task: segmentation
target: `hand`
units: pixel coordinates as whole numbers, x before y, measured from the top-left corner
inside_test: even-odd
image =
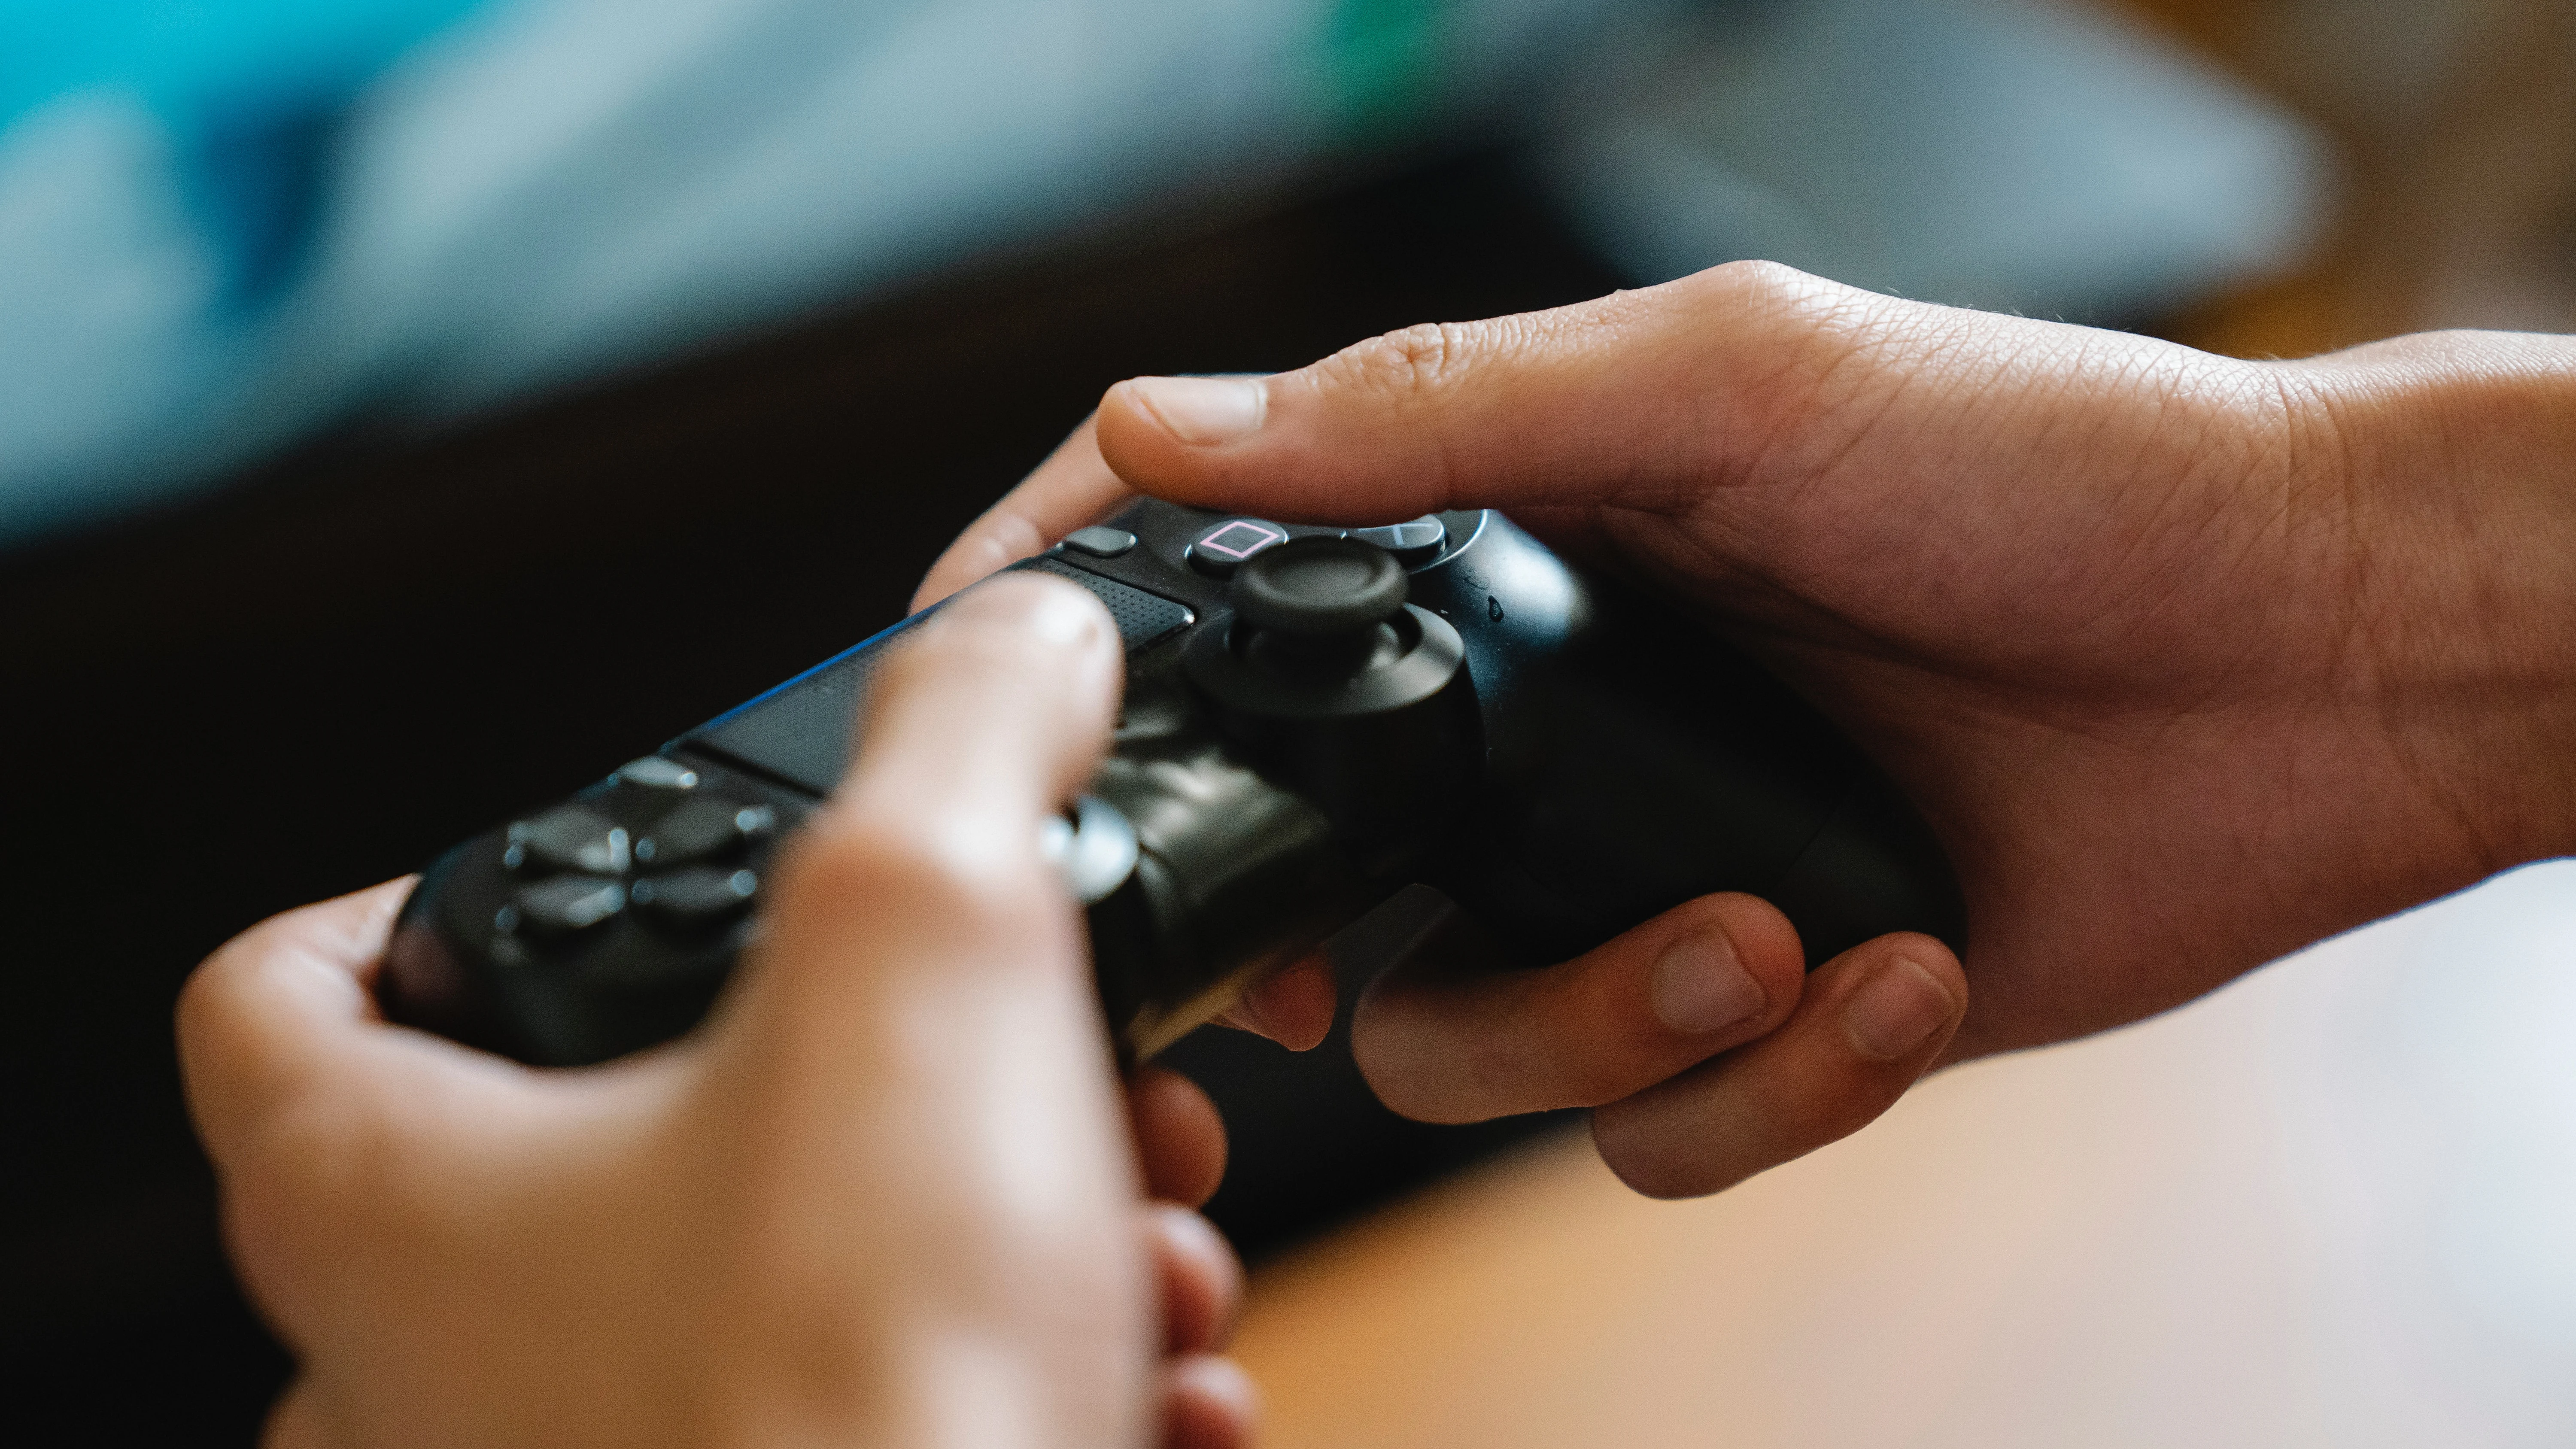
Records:
[[[866,745],[849,778],[782,855],[765,942],[705,1030],[674,1045],[596,1069],[532,1070],[379,1020],[368,987],[407,882],[279,916],[224,947],[189,982],[178,1021],[190,1103],[223,1182],[227,1236],[245,1283],[300,1365],[268,1436],[281,1449],[328,1445],[1099,1444],[1237,1445],[1249,1431],[1250,1386],[1216,1348],[1240,1288],[1231,1251],[1193,1211],[1222,1173],[1223,1136],[1210,1105],[1181,1078],[1149,1071],[1119,1093],[1073,906],[1037,851],[1038,822],[1088,776],[1104,744],[1121,674],[1115,631],[1087,593],[1037,579],[986,591],[888,662],[873,693]]]
[[[2237,362],[2134,336],[1903,302],[1752,263],[1551,313],[1399,332],[1267,380],[1141,379],[1111,389],[1095,424],[1104,470],[1157,496],[1292,519],[1385,522],[1448,507],[1500,506],[1568,552],[1632,573],[1741,643],[1824,709],[1906,788],[1946,843],[1968,893],[1974,1004],[1947,954],[1920,940],[1870,942],[1799,985],[1782,973],[1782,921],[1753,901],[1699,901],[1553,972],[1478,978],[1421,970],[1380,984],[1354,1024],[1362,1065],[1394,1105],[1443,1118],[1590,1102],[1606,1158],[1652,1192],[1708,1192],[1849,1131],[1893,1101],[1909,1069],[2096,1032],[2184,1002],[2283,952],[2567,847],[2576,812],[2576,569],[2576,493],[2561,482],[2576,447],[2576,347],[2562,339],[2471,334],[2407,339],[2304,362]],[[1728,944],[1764,1003],[1756,1021],[1694,1037],[1656,1009],[1666,984],[1696,979],[1718,1006],[1756,998],[1656,964],[1675,937]],[[1059,496],[1004,505],[1030,518],[1082,513],[1058,472]]]

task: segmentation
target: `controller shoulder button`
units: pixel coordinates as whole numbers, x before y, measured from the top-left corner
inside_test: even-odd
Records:
[[[638,881],[631,892],[635,905],[661,925],[679,929],[704,928],[731,918],[751,905],[760,889],[757,875],[751,870],[696,867]]]
[[[583,875],[560,876],[520,890],[497,913],[494,926],[503,934],[558,938],[586,932],[616,916],[627,904],[627,891],[615,880]]]
[[[630,866],[630,838],[626,830],[595,810],[577,803],[561,805],[534,818],[513,823],[507,828],[503,864],[510,869],[530,872],[571,871],[608,876],[623,874]]]
[[[1063,542],[1065,548],[1093,557],[1107,559],[1120,557],[1134,548],[1138,542],[1137,536],[1125,530],[1103,526],[1093,526],[1077,530],[1066,536]]]
[[[634,857],[640,864],[659,869],[695,864],[733,852],[752,840],[769,834],[776,828],[776,811],[766,805],[748,805],[720,795],[704,792],[685,801],[660,820],[634,846]]]

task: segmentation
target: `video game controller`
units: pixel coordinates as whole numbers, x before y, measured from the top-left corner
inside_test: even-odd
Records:
[[[1103,1008],[1125,1051],[1147,1057],[1221,1010],[1239,991],[1417,881],[1441,889],[1522,965],[1565,960],[1695,896],[1731,889],[1769,898],[1789,916],[1814,964],[1877,934],[1910,928],[1963,945],[1964,907],[1944,853],[1906,801],[1812,709],[1734,650],[1646,597],[1573,569],[1496,512],[1460,511],[1377,528],[1290,525],[1145,501],[1017,566],[1077,582],[1106,604],[1127,651],[1127,690],[1111,756],[1043,842],[1086,909]],[[452,849],[429,867],[401,913],[378,989],[388,1016],[532,1063],[571,1066],[610,1059],[683,1034],[705,1015],[760,921],[760,897],[776,851],[844,773],[870,671],[926,610],[556,802]]]

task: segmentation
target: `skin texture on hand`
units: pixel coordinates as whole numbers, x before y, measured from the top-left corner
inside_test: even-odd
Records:
[[[298,1357],[298,1376],[269,1428],[275,1446],[1126,1445],[1229,1449],[1249,1432],[1250,1385],[1215,1353],[1240,1290],[1232,1253],[1195,1212],[1223,1171],[1223,1134],[1205,1097],[1170,1073],[1143,1073],[1121,1095],[1092,993],[1076,909],[1038,852],[1038,822],[1090,773],[1108,733],[1121,672],[1114,628],[1085,591],[1032,578],[994,588],[935,623],[878,674],[862,758],[780,859],[764,937],[706,1030],[657,1051],[583,1071],[532,1070],[379,1020],[367,988],[408,881],[278,917],[225,946],[189,983],[178,1022],[191,1106],[223,1182],[226,1232],[247,1288]]]
[[[1572,556],[1633,576],[1736,641],[1819,705],[1917,801],[1960,869],[1971,912],[1967,971],[1920,937],[1869,943],[1800,984],[1775,912],[1739,897],[1699,903],[1760,989],[1767,1016],[1706,1034],[1678,1031],[1657,990],[1671,915],[1552,972],[1491,977],[1446,961],[1395,973],[1364,1000],[1354,1040],[1371,1079],[1398,1108],[1443,1119],[1587,1103],[1611,1165],[1650,1192],[1710,1191],[1852,1130],[1931,1064],[2084,1035],[2173,1007],[2287,951],[2569,847],[2576,803],[2576,517],[2576,346],[2557,338],[2468,333],[2410,338],[2302,362],[2239,362],[2136,336],[1891,300],[1759,263],[1551,312],[1402,330],[1273,378],[1142,378],[1111,388],[1093,425],[966,537],[985,546],[1112,508],[1128,491],[1291,520],[1384,523],[1447,508],[1498,506]],[[1881,1059],[1941,1007],[1930,1043]]]

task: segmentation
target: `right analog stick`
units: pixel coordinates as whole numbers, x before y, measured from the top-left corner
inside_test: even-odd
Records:
[[[1409,579],[1403,567],[1389,552],[1372,544],[1343,538],[1316,537],[1291,540],[1257,555],[1238,570],[1230,591],[1237,619],[1254,630],[1306,640],[1325,640],[1368,631],[1400,614],[1409,594]]]

